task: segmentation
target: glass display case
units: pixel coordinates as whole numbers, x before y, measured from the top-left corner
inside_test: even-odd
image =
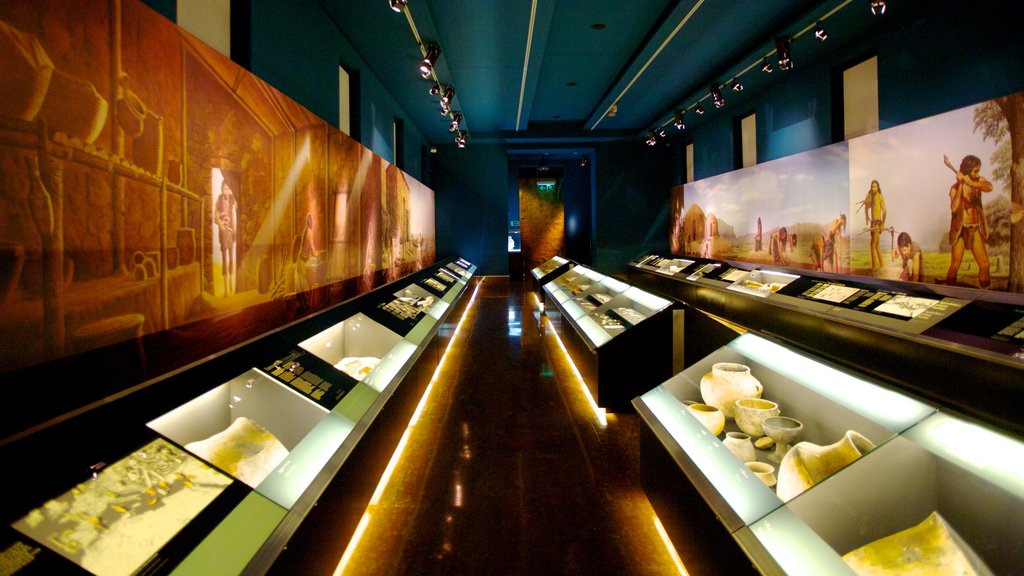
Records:
[[[740,554],[761,574],[811,574],[876,573],[880,569],[907,568],[915,561],[971,567],[979,574],[1009,574],[1024,571],[1024,557],[1017,536],[1024,527],[1024,443],[849,371],[748,332],[633,401],[644,422],[641,472],[643,485],[664,524],[685,559],[703,552],[686,548],[693,539],[681,531],[692,530],[719,534],[721,555]],[[718,557],[686,563],[691,574],[718,573],[730,559]],[[692,525],[694,504],[709,507],[719,526]],[[692,483],[697,496],[673,488]],[[724,417],[720,423],[709,417],[717,411]],[[895,548],[912,550],[907,554],[890,554]],[[729,403],[733,414],[724,418]]]
[[[477,268],[471,262],[453,258],[195,364],[34,434],[29,440],[2,447],[4,458],[42,460],[19,481],[21,500],[2,504],[8,523],[0,548],[29,557],[33,573],[62,574],[79,573],[76,567],[101,574],[265,573],[284,551],[314,557],[318,539],[307,536],[329,529],[335,539],[351,537],[398,441],[435,370],[451,331],[441,330],[464,305],[463,296]],[[70,440],[76,444],[62,457],[39,459],[38,454],[58,455]],[[315,506],[329,494],[332,506]]]
[[[613,411],[630,410],[629,400],[642,389],[665,378],[671,371],[671,343],[672,339],[671,302],[667,300],[578,264],[544,285],[545,311],[599,405]]]
[[[731,329],[713,336],[717,323],[771,335],[789,346],[808,351],[825,360],[854,371],[878,375],[886,384],[1023,437],[1024,423],[1013,407],[1024,402],[1024,306],[1019,295],[964,288],[801,270],[797,274],[764,266],[749,270],[731,262],[698,259],[694,267],[672,276],[660,274],[641,263],[647,255],[628,265],[626,281],[679,303],[684,317],[684,366],[711,353],[730,338]]]
[[[531,288],[533,292],[537,293],[539,298],[543,296],[541,292],[542,286],[546,284],[561,275],[572,267],[577,264],[573,261],[557,255],[534,268],[530,271]]]

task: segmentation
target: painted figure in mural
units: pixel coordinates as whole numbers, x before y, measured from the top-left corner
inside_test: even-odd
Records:
[[[758,217],[757,222],[756,231],[754,237],[754,251],[759,253],[762,249],[762,223],[760,217]]]
[[[815,240],[812,249],[812,259],[815,263],[815,269],[825,271],[840,272],[840,235],[846,228],[846,218],[845,214],[840,213],[838,217],[832,220],[826,229],[825,233]]]
[[[218,235],[221,253],[222,273],[224,284],[225,296],[234,291],[235,265],[234,251],[236,235],[236,213],[237,201],[226,178],[222,182],[220,194],[215,202],[215,211],[214,215],[218,229]]]
[[[959,269],[965,250],[970,250],[979,266],[978,283],[981,288],[987,288],[990,282],[989,269],[989,261],[986,244],[988,234],[982,201],[982,193],[993,191],[993,184],[980,175],[981,162],[979,158],[973,155],[967,155],[962,159],[959,169],[954,168],[948,157],[944,155],[944,164],[956,173],[956,180],[949,192],[951,217],[949,236],[951,255],[951,261],[946,280],[947,285],[955,285]]]
[[[910,235],[904,231],[899,234],[897,238],[897,249],[892,251],[892,258],[894,262],[898,256],[901,260],[901,266],[902,270],[899,280],[904,281],[924,282],[923,263],[923,254],[918,243],[913,241]]]
[[[769,252],[773,259],[773,264],[785,266],[789,265],[790,261],[789,257],[786,252],[790,242],[788,233],[786,227],[781,227],[770,231],[769,236]]]
[[[718,234],[718,225],[717,218],[713,213],[708,213],[705,221],[704,232],[704,236],[699,255],[701,257],[709,258],[713,257],[714,249],[714,239]]]
[[[870,232],[870,241],[871,269],[875,270],[883,267],[882,254],[880,247],[880,240],[881,232],[885,229],[886,211],[884,199],[878,180],[873,180],[863,203],[866,223]]]

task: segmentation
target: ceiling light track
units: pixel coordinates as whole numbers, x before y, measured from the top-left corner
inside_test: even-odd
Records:
[[[407,21],[423,58],[419,66],[419,72],[423,78],[431,81],[431,86],[428,90],[428,94],[432,97],[439,98],[440,110],[442,116],[450,119],[449,130],[456,133],[454,140],[458,148],[465,148],[469,133],[464,127],[465,120],[462,113],[453,110],[455,91],[454,85],[444,84],[439,80],[437,73],[437,66],[441,53],[441,46],[435,42],[426,43],[422,39],[416,26],[407,0],[389,0],[389,7],[396,12],[404,13]]]
[[[701,103],[706,99],[711,98],[717,108],[725,107],[725,100],[721,93],[721,87],[728,86],[735,91],[744,90],[739,78],[757,67],[766,73],[774,72],[773,59],[777,57],[778,68],[782,70],[792,69],[793,65],[791,47],[792,41],[809,32],[813,31],[815,38],[823,42],[828,38],[822,23],[855,0],[845,0],[798,32],[790,36],[778,36],[774,43],[775,48],[763,55],[759,56],[742,70],[723,83],[712,83],[707,93],[688,106],[675,108],[671,116],[666,120],[653,128],[646,133],[645,142],[652,146],[657,143],[656,136],[660,134],[665,126],[673,124],[680,130],[686,129],[682,119],[686,112],[692,109],[699,115],[703,115],[705,111]],[[881,0],[868,0],[872,13],[876,15],[884,13],[885,2]]]

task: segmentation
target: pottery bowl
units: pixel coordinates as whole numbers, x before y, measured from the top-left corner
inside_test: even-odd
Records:
[[[701,403],[691,403],[687,407],[688,412],[709,430],[712,434],[716,436],[720,434],[724,428],[725,422],[725,415],[716,407]]]
[[[755,438],[764,435],[762,423],[766,418],[777,416],[781,413],[778,404],[766,399],[749,397],[740,399],[735,402],[734,413],[735,421],[741,430]]]

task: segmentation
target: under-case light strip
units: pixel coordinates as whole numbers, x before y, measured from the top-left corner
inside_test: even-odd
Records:
[[[371,518],[371,514],[368,508],[359,522],[351,540],[332,576],[339,576],[343,573],[355,550],[357,544],[361,538],[367,527]]]
[[[402,455],[414,428],[427,403],[434,385],[438,379],[440,373],[454,342],[474,303],[478,292],[485,279],[481,278],[477,284],[469,301],[451,337],[426,389],[409,422],[368,504],[367,508],[342,557],[333,575],[338,576],[344,572],[369,522],[371,516],[370,509],[378,504]]]
[[[659,517],[655,514],[653,518],[654,525],[659,535],[679,573],[683,576],[688,576],[688,573],[680,558]]]
[[[572,359],[556,331],[552,329],[552,333],[573,373],[575,376],[579,385],[592,409],[596,418],[602,428],[607,426],[606,410],[598,406],[581,374],[575,365]]]

